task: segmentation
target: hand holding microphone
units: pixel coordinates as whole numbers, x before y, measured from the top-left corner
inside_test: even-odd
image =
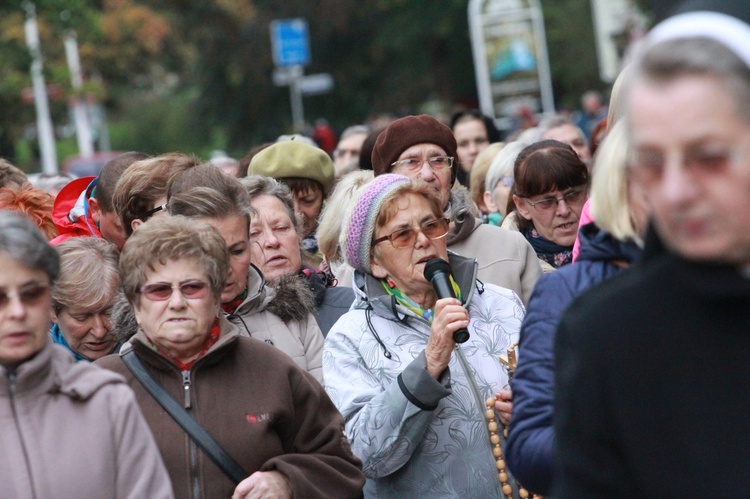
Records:
[[[427,280],[432,283],[438,299],[447,298],[456,298],[450,280],[450,275],[451,271],[450,266],[446,261],[439,258],[432,258],[425,263],[424,275]],[[470,335],[467,328],[460,328],[453,333],[452,338],[455,343],[464,343],[469,339]]]

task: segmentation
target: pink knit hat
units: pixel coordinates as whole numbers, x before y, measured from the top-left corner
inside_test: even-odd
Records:
[[[396,174],[384,174],[377,177],[364,187],[357,201],[351,210],[345,227],[341,234],[341,239],[340,243],[347,263],[355,269],[371,274],[370,262],[373,239],[377,217],[382,207],[383,201],[388,194],[403,184],[411,182],[408,177]]]

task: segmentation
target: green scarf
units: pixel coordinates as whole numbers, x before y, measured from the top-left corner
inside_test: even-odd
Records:
[[[388,294],[395,297],[397,303],[403,306],[414,313],[423,318],[430,324],[432,324],[434,313],[434,309],[424,309],[412,299],[406,295],[396,287],[392,288],[388,285],[387,281],[383,279],[381,283]],[[455,295],[459,301],[462,301],[462,296],[461,291],[458,285],[451,274],[449,277]]]

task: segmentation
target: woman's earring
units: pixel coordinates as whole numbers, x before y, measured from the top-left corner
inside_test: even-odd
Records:
[[[396,283],[390,279],[387,280],[387,285],[392,289],[396,287]]]

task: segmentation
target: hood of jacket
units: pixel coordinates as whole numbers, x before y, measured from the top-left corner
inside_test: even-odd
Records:
[[[466,239],[483,223],[481,218],[477,218],[477,214],[469,192],[464,186],[455,186],[451,193],[451,197],[450,206],[447,214],[451,221],[451,225],[447,238],[447,244],[449,247],[454,244],[460,243]]]
[[[365,274],[360,271],[355,271],[354,276],[355,308],[365,309],[370,305],[379,316],[400,320],[402,315],[417,316],[410,311],[398,305],[394,297],[386,292],[380,280],[369,274]],[[464,257],[449,251],[448,256],[452,276],[460,288],[462,296],[462,302],[465,306],[470,302],[477,283],[476,277],[478,270],[478,265],[476,259]]]
[[[297,275],[306,281],[306,285],[311,291],[315,301],[315,305],[318,306],[324,301],[326,294],[327,288],[334,285],[335,279],[329,274],[319,269],[306,265],[304,265]]]
[[[316,300],[312,290],[308,286],[308,280],[303,275],[295,274],[296,275],[285,276],[270,282],[269,284],[275,292],[275,297],[268,305],[266,309],[277,316],[286,324],[292,321],[305,321],[310,314],[314,314],[316,309]]]
[[[641,259],[642,252],[641,248],[634,242],[624,242],[617,239],[608,233],[602,230],[593,223],[589,223],[579,228],[580,251],[578,261],[604,261],[621,260],[629,263],[633,263]]]
[[[247,297],[237,308],[234,315],[251,315],[265,310],[276,295],[274,289],[268,286],[262,273],[254,264],[251,264],[248,271],[247,287],[248,293]]]
[[[69,351],[48,339],[47,343],[43,349],[32,358],[21,364],[11,372],[0,366],[0,376],[5,377],[15,375],[15,392],[19,394],[36,391],[62,394],[75,400],[86,401],[105,385],[124,383],[124,379],[116,373],[102,369],[87,362],[76,362]],[[8,396],[8,383],[0,383],[0,396]]]
[[[138,326],[134,311],[127,299],[123,291],[119,290],[115,298],[110,316],[110,321],[112,325],[115,335],[120,343],[124,343],[138,332]]]
[[[59,236],[72,232],[80,231],[98,237],[102,237],[88,209],[88,199],[91,195],[95,186],[94,181],[98,177],[83,177],[74,180],[65,185],[55,198],[52,213],[52,218],[58,230]]]

